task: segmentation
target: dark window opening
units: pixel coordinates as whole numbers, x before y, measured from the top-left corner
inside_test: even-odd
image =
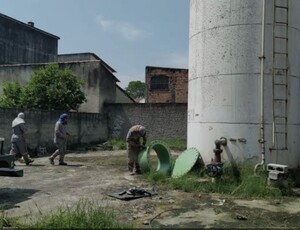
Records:
[[[150,89],[153,90],[168,90],[169,88],[169,78],[167,76],[161,75],[157,75],[159,76],[155,76],[151,78]]]

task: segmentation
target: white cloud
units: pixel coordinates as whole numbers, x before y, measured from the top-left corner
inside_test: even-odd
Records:
[[[97,16],[96,19],[97,24],[104,30],[118,33],[119,34],[127,40],[133,41],[138,40],[145,37],[150,35],[150,33],[144,30],[138,28],[134,26],[134,25],[127,22],[117,21],[109,20],[105,19],[101,16]]]

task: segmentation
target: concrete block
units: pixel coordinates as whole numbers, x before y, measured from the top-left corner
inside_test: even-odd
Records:
[[[277,171],[270,171],[268,175],[268,179],[274,180],[278,180],[280,176],[280,173]]]
[[[279,173],[286,174],[288,173],[288,167],[287,165],[275,164],[271,163],[267,165],[267,171],[275,171]]]

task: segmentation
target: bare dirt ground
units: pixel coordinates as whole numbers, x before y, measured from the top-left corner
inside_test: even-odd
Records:
[[[133,221],[135,228],[157,228],[168,227],[187,228],[191,227],[206,228],[300,228],[300,198],[283,198],[279,200],[241,200],[219,194],[187,193],[156,186],[158,195],[154,196],[127,201],[116,199],[107,195],[108,192],[116,192],[136,186],[144,188],[152,188],[152,186],[139,175],[132,176],[128,174],[126,164],[126,152],[122,151],[103,151],[80,153],[69,153],[66,157],[67,166],[50,165],[47,157],[36,158],[32,166],[26,166],[17,162],[16,168],[24,168],[24,176],[19,178],[9,177],[1,177],[0,192],[0,210],[4,210],[6,217],[18,217],[20,221],[31,221],[56,210],[61,207],[70,207],[77,204],[81,200],[89,200],[98,205],[113,208],[121,221]]]

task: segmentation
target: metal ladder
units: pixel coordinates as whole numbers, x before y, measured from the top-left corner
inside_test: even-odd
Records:
[[[278,154],[283,153],[284,150],[287,150],[287,113],[288,91],[288,36],[289,14],[289,0],[274,0],[273,42],[273,87],[272,91],[273,95],[273,107],[272,111],[273,115],[273,125],[272,132],[273,136],[272,141],[272,146],[270,150],[276,152],[276,162],[277,160]]]

